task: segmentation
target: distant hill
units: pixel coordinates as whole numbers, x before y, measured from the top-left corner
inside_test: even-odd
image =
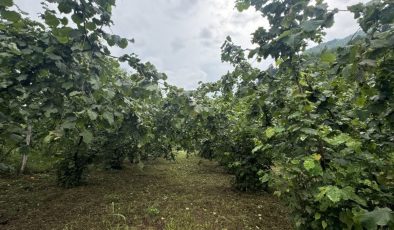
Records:
[[[340,39],[336,39],[323,43],[320,44],[316,46],[306,50],[305,53],[310,54],[316,54],[321,52],[322,50],[327,49],[329,50],[338,48],[339,47],[343,47],[347,45],[350,41],[365,36],[365,33],[361,31],[360,31],[355,34],[352,34],[344,38]]]

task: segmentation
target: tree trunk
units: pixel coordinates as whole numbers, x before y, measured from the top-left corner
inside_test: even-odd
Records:
[[[28,149],[30,148],[31,138],[32,133],[32,129],[31,125],[28,125],[26,137],[26,145]],[[20,172],[23,174],[25,170],[27,164],[28,156],[26,153],[23,153],[22,158],[22,162]]]

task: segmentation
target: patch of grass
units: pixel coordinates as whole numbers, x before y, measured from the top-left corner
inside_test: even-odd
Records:
[[[175,162],[160,160],[145,163],[145,167],[142,172],[137,166],[127,165],[124,170],[117,172],[112,172],[92,170],[89,179],[89,185],[65,190],[55,186],[54,179],[50,174],[38,174],[17,179],[5,178],[0,180],[0,194],[0,229],[98,229],[237,229],[291,229],[286,210],[275,198],[267,194],[240,193],[232,189],[231,182],[232,177],[225,173],[223,169],[213,162],[202,160],[193,156],[188,157],[184,154],[180,154]]]
[[[25,173],[27,174],[44,173],[49,172],[53,170],[53,166],[57,160],[57,158],[53,156],[49,156],[38,152],[32,151],[28,156],[28,160],[26,169]],[[22,156],[21,155],[18,151],[13,151],[4,161],[5,164],[12,166],[15,170],[19,170],[21,165],[21,160]]]
[[[147,210],[147,212],[150,216],[155,217],[153,216],[158,216],[160,213],[159,209],[153,206],[152,207],[148,207]]]

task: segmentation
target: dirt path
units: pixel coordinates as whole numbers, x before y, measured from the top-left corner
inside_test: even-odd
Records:
[[[128,229],[280,229],[291,229],[286,212],[276,199],[269,195],[246,194],[234,191],[230,185],[231,177],[213,162],[203,160],[198,164],[200,160],[194,157],[187,158],[181,155],[175,163],[161,160],[146,164],[142,172],[137,166],[127,167],[123,170],[114,172],[98,171],[91,172],[88,185],[72,189],[65,190],[56,187],[51,176],[45,175],[30,176],[16,180],[0,178],[0,229]]]

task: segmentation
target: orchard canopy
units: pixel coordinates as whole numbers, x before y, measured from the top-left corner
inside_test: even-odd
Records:
[[[296,229],[394,229],[394,2],[390,0],[373,0],[339,9],[330,9],[324,0],[233,0],[239,12],[253,7],[270,26],[258,28],[250,37],[255,48],[247,49],[234,43],[231,37],[223,38],[221,60],[235,67],[216,82],[201,83],[197,89],[188,91],[167,83],[167,76],[150,63],[141,61],[136,53],[117,55],[111,54],[112,47],[126,48],[134,39],[121,37],[109,31],[115,0],[45,0],[39,20],[34,20],[27,15],[11,0],[0,0],[0,172],[6,176],[28,173],[31,158],[39,158],[50,167],[59,186],[69,188],[90,182],[86,177],[92,168],[121,169],[131,163],[143,169],[144,163],[158,157],[174,161],[179,151],[218,162],[233,178],[233,187],[244,192],[264,191],[280,198],[288,209]],[[307,44],[322,42],[327,29],[335,24],[334,17],[340,10],[352,13],[360,26],[361,36],[355,34],[344,46],[323,49],[318,52],[308,52]],[[263,60],[273,58],[275,63],[267,69],[256,68],[251,62]],[[134,70],[124,71],[125,64]]]

